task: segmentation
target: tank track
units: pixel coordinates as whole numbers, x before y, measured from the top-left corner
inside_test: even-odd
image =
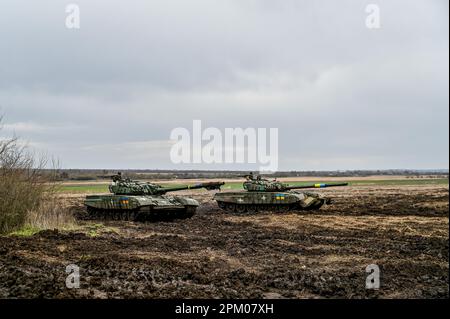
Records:
[[[249,213],[266,212],[274,212],[281,213],[295,211],[304,211],[319,210],[324,204],[329,203],[325,200],[306,208],[302,207],[297,203],[289,204],[278,205],[272,204],[238,204],[230,203],[218,202],[218,206],[222,209],[226,211],[241,214]]]
[[[100,209],[91,207],[87,207],[83,214],[78,214],[77,218],[83,220],[126,221],[134,221],[143,222],[148,221],[152,222],[159,221],[169,221],[177,219],[185,219],[190,218],[196,213],[196,207],[192,206],[188,206],[183,209],[160,210],[149,207],[144,207],[139,209],[129,210],[116,210]]]

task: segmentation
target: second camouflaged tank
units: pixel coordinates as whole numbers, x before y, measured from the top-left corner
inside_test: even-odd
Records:
[[[187,197],[164,195],[168,192],[171,192],[183,190],[204,188],[209,190],[218,189],[225,183],[217,182],[204,183],[175,187],[164,187],[160,185],[147,182],[133,181],[129,179],[122,179],[121,173],[113,177],[113,183],[109,186],[110,194],[87,196],[85,200],[86,213],[79,218],[86,219],[115,220],[150,221],[180,219],[190,218],[194,215],[199,203],[194,199]]]
[[[231,211],[240,213],[264,211],[276,211],[278,212],[302,210],[317,210],[326,204],[330,204],[331,200],[319,194],[305,191],[299,192],[294,191],[294,189],[324,188],[328,187],[347,186],[347,183],[324,184],[315,184],[296,186],[292,186],[276,181],[269,181],[260,177],[254,178],[253,173],[245,176],[246,180],[243,184],[243,188],[247,191],[217,193],[214,198],[217,202],[219,207],[227,211]]]

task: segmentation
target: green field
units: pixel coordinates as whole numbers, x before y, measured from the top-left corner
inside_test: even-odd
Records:
[[[372,185],[391,186],[425,185],[440,185],[444,186],[449,184],[449,180],[445,178],[439,179],[427,179],[402,179],[380,180],[356,180],[349,182],[349,186],[368,186]],[[64,193],[104,193],[108,192],[108,184],[95,184],[73,185],[66,185],[62,184],[59,190]],[[242,189],[242,182],[232,182],[224,184],[223,189]],[[316,181],[307,182],[289,183],[289,185],[302,185],[315,183]],[[167,185],[168,187],[181,186],[181,184],[166,184],[162,183],[163,186]],[[337,183],[332,181],[319,181],[322,183]]]
[[[69,193],[83,193],[96,192],[103,193],[108,192],[108,185],[110,184],[95,184],[75,185],[64,185],[64,184],[60,186],[59,190],[60,192]]]

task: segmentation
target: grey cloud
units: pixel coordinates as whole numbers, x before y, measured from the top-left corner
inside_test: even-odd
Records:
[[[139,145],[167,139],[174,127],[191,127],[193,119],[202,119],[205,126],[226,127],[278,127],[280,131],[280,169],[422,168],[448,168],[448,3],[444,1],[377,1],[381,9],[381,30],[370,30],[365,27],[365,6],[373,1],[257,1],[253,0],[212,2],[204,0],[188,1],[77,1],[81,10],[81,30],[67,30],[64,25],[65,4],[52,1],[29,2],[21,0],[6,0],[0,13],[0,108],[7,118],[7,133],[14,130],[28,140],[47,149],[59,157],[64,165],[76,167],[99,167],[174,168],[164,148],[158,148],[153,158],[138,155],[150,153],[130,147],[122,155],[113,150],[118,145]]]

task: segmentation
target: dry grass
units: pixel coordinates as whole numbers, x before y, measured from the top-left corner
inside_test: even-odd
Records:
[[[26,218],[25,223],[26,227],[36,228],[41,229],[55,229],[70,228],[76,226],[76,221],[73,215],[70,211],[67,203],[64,199],[58,198],[54,196],[50,196],[47,198],[43,197],[39,206],[35,209],[28,212]]]

